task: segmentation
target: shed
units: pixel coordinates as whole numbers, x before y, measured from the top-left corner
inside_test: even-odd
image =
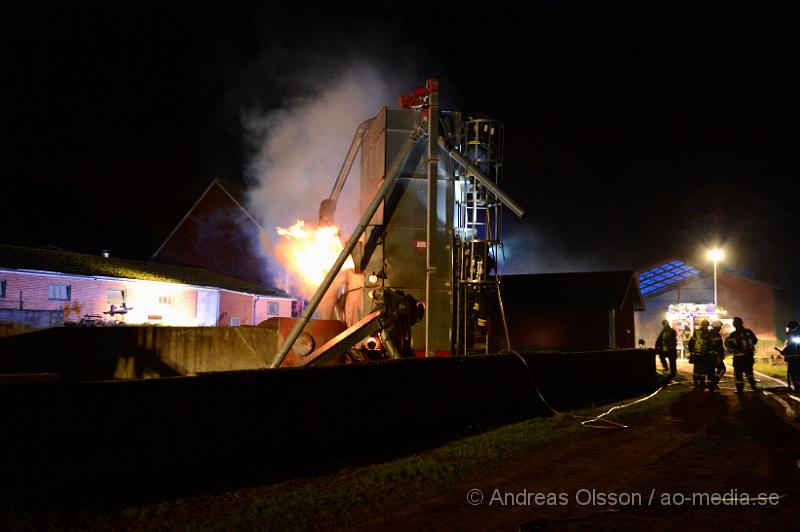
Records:
[[[597,271],[584,272],[512,275],[502,277],[500,286],[512,346],[516,349],[578,351],[603,349],[632,348],[636,346],[636,336],[634,326],[634,312],[645,309],[635,271]],[[494,334],[494,339],[503,345],[502,334]]]

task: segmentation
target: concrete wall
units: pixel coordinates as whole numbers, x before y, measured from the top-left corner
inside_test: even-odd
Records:
[[[652,382],[650,377],[655,375],[655,353],[651,350],[629,349],[577,352],[549,352],[525,353],[524,356],[542,394],[555,409],[566,409],[595,402],[633,395],[645,391]]]
[[[55,310],[51,311],[45,310],[0,309],[0,322],[16,323],[39,329],[62,326],[64,322],[62,310]]]
[[[136,379],[184,375],[203,372],[268,368],[276,352],[277,334],[274,329],[259,327],[183,327],[121,326],[117,327],[69,327],[50,329],[14,337],[0,339],[0,373],[58,373],[70,380]]]
[[[588,353],[524,355],[527,365],[514,355],[410,359],[367,364],[207,374],[196,377],[91,383],[41,383],[0,386],[0,412],[5,428],[0,444],[0,496],[19,496],[27,491],[39,501],[43,490],[60,499],[65,494],[74,494],[78,477],[82,490],[94,488],[102,493],[139,489],[149,495],[174,481],[198,490],[204,483],[242,478],[251,473],[314,466],[332,458],[384,456],[400,448],[429,446],[471,427],[482,427],[547,414],[530,374],[556,408],[569,408],[590,400],[621,398],[653,389],[655,372],[653,351],[630,350]]]

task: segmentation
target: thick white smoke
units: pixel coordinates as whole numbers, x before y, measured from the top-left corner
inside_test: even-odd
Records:
[[[361,122],[375,115],[381,107],[394,105],[399,94],[378,68],[364,63],[351,63],[332,74],[329,68],[299,74],[302,80],[292,79],[290,84],[301,88],[303,95],[293,95],[278,108],[265,112],[250,111],[243,116],[244,127],[255,145],[256,152],[247,172],[251,183],[248,210],[258,219],[267,234],[261,247],[268,259],[272,258],[271,244],[277,239],[276,226],[288,227],[300,218],[316,225],[320,202],[329,196],[355,132]],[[356,158],[346,185],[339,199],[334,222],[342,228],[342,237],[347,238],[359,219],[359,199],[360,159]]]
[[[294,99],[286,103],[285,107],[262,114],[250,114],[245,117],[245,125],[250,134],[260,140],[260,147],[249,168],[249,176],[253,182],[250,198],[250,207],[265,228],[290,225],[298,218],[316,221],[320,202],[328,196],[357,127],[364,120],[376,114],[380,107],[392,103],[386,84],[375,69],[362,65],[346,69],[337,79],[321,79],[315,94]],[[357,218],[357,199],[342,197],[336,215],[338,225],[346,224]],[[358,179],[358,159],[347,182],[352,187]]]

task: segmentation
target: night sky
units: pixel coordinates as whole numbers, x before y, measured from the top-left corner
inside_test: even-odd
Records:
[[[50,245],[93,254],[106,247],[119,257],[148,258],[215,176],[244,183],[253,148],[242,125],[242,109],[276,110],[303,88],[285,80],[317,75],[321,64],[333,70],[343,57],[364,58],[410,91],[428,78],[440,78],[445,108],[485,114],[506,123],[505,189],[530,210],[521,223],[506,213],[508,253],[535,271],[640,268],[673,255],[703,263],[700,253],[706,244],[724,243],[729,256],[724,267],[800,294],[797,241],[800,158],[800,6],[760,2],[738,8],[722,3],[557,1],[468,3],[331,2],[321,6],[306,2],[262,2],[45,1],[4,7],[0,35],[3,56],[2,117],[4,136],[0,168],[3,174],[2,244]]]

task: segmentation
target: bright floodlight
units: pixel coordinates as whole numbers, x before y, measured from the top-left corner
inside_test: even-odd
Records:
[[[718,248],[715,248],[708,251],[707,258],[713,262],[714,276],[714,305],[716,308],[717,302],[717,263],[722,260],[724,255],[722,250]]]
[[[721,249],[715,248],[716,249],[709,250],[708,255],[707,254],[708,259],[716,263],[717,262],[721,261],[723,259],[724,255],[723,251]]]

